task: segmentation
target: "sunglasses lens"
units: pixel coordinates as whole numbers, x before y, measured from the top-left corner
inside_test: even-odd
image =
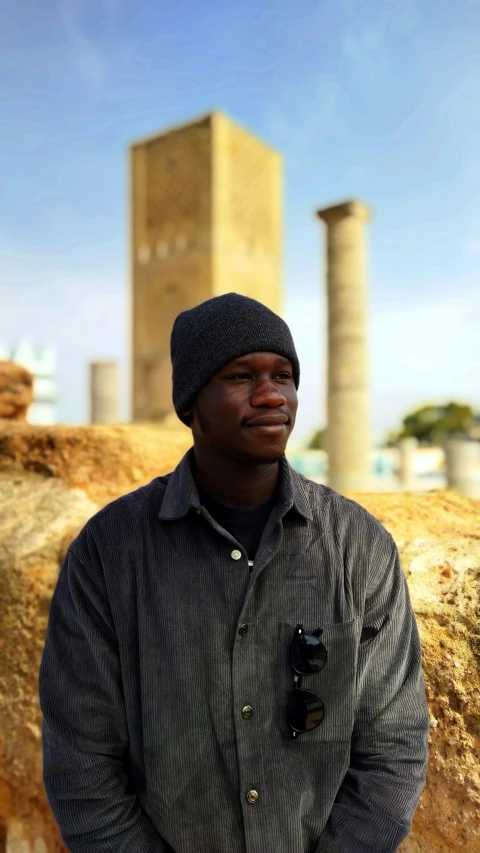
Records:
[[[316,637],[306,634],[300,634],[295,637],[291,646],[290,653],[290,661],[292,666],[297,673],[305,675],[316,673],[323,669],[327,660],[327,652],[325,646]]]
[[[287,704],[287,719],[288,723],[295,731],[302,732],[308,731],[315,728],[318,724],[322,722],[324,715],[324,705],[320,698],[315,694],[309,691],[298,690],[294,690]]]

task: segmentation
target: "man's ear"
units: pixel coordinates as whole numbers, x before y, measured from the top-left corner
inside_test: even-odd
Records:
[[[191,427],[192,417],[192,409],[190,409],[183,412],[182,415],[187,421],[187,425]]]

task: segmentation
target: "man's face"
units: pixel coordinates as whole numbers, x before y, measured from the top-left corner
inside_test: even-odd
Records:
[[[268,352],[254,352],[231,361],[219,370],[197,395],[192,407],[190,424],[193,434],[195,446],[204,447],[210,454],[248,463],[269,463],[277,461],[284,453],[289,436],[294,426],[298,402],[291,362],[282,356]]]

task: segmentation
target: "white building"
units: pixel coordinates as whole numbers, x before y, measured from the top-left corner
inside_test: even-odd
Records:
[[[33,401],[27,413],[27,419],[28,423],[48,425],[56,423],[56,404],[57,400],[56,377],[56,359],[54,347],[48,345],[41,351],[37,351],[30,340],[25,338],[20,341],[16,348],[10,351],[0,343],[0,359],[9,360],[28,369],[34,375]]]

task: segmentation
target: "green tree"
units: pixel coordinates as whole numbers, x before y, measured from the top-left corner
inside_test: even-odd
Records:
[[[428,445],[441,443],[448,435],[463,434],[468,434],[473,421],[474,413],[471,406],[457,403],[453,401],[445,405],[425,405],[406,415],[403,420],[401,429],[396,433],[389,433],[386,442],[387,446],[391,446],[397,443],[401,438],[414,437],[418,439],[420,445]]]
[[[315,431],[307,446],[307,449],[318,450],[326,450],[326,428],[322,428]]]

